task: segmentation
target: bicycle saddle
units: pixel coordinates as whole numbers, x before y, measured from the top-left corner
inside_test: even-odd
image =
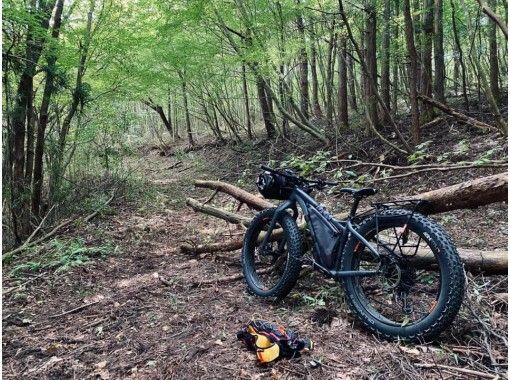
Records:
[[[347,193],[352,195],[355,197],[362,197],[374,195],[376,194],[378,190],[374,188],[363,188],[359,189],[349,188],[341,188],[338,192]]]

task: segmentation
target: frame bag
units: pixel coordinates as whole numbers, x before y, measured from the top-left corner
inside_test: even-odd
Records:
[[[322,266],[328,269],[333,269],[337,260],[339,251],[340,244],[344,235],[345,229],[335,225],[331,221],[332,217],[320,207],[316,208],[310,205],[309,208],[309,216],[311,227],[313,230],[315,237],[315,260]]]

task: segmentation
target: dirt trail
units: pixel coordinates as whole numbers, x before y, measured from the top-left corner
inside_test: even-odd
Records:
[[[463,334],[469,331],[471,322],[457,320],[453,330],[445,334],[441,345],[408,346],[380,341],[357,327],[351,315],[345,308],[341,292],[333,283],[314,273],[300,284],[284,302],[268,303],[247,295],[242,281],[205,286],[196,286],[201,280],[221,277],[241,272],[238,253],[211,256],[193,257],[184,255],[177,250],[179,243],[189,238],[238,234],[243,231],[192,213],[183,206],[183,198],[193,191],[190,178],[202,169],[194,167],[192,162],[169,169],[177,160],[149,155],[137,162],[144,175],[156,188],[162,201],[162,208],[136,212],[117,203],[114,214],[97,218],[79,231],[71,231],[70,234],[112,241],[118,245],[118,253],[66,272],[45,274],[3,298],[3,378],[24,379],[48,378],[99,379],[161,379],[165,378],[188,379],[234,378],[245,379],[271,378],[275,379],[312,378],[329,379],[439,377],[438,369],[419,369],[414,362],[453,364],[452,347],[470,344]],[[247,352],[235,338],[235,332],[252,318],[260,318],[285,324],[317,342],[317,349],[301,358],[265,366],[257,366],[254,354]],[[493,352],[495,362],[504,361],[505,352]],[[328,322],[319,325],[317,319]],[[63,314],[81,306],[79,310]]]

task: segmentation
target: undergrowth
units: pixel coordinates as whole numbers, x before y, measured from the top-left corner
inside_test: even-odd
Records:
[[[9,274],[14,277],[24,272],[39,272],[45,270],[51,270],[57,272],[64,272],[76,267],[89,264],[95,259],[104,258],[116,252],[118,247],[111,244],[106,244],[98,246],[87,246],[83,239],[78,238],[67,240],[55,238],[42,246],[32,247],[25,255],[30,259],[14,266]]]

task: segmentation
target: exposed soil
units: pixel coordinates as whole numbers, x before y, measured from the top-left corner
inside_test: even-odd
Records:
[[[179,244],[188,241],[217,241],[243,235],[243,229],[192,212],[184,206],[185,197],[207,200],[212,192],[192,188],[194,178],[223,179],[253,190],[254,176],[260,163],[294,148],[281,149],[263,142],[254,146],[217,147],[184,155],[165,157],[150,150],[130,162],[157,191],[158,196],[152,205],[140,207],[115,198],[108,213],[65,233],[65,238],[81,237],[91,246],[111,242],[118,247],[113,255],[64,272],[24,272],[15,277],[10,274],[11,266],[4,266],[4,289],[10,289],[3,297],[3,377],[16,379],[67,378],[85,379],[150,378],[203,379],[218,378],[254,379],[263,378],[282,379],[305,378],[309,379],[466,378],[471,376],[437,364],[473,370],[506,378],[507,365],[506,350],[503,340],[507,335],[507,307],[497,294],[507,293],[507,276],[469,278],[468,300],[451,328],[435,342],[419,345],[382,342],[361,328],[343,302],[342,291],[332,282],[315,273],[304,278],[285,301],[272,303],[249,296],[242,280],[200,285],[201,281],[240,273],[239,252],[190,256],[178,251]],[[316,342],[316,349],[298,359],[284,360],[265,366],[258,365],[254,354],[247,351],[235,337],[236,332],[253,317],[284,324]],[[463,210],[437,216],[459,246],[485,249],[507,247],[507,204],[495,204],[476,210]],[[407,177],[403,180],[379,183],[381,199],[393,195],[412,194],[505,170],[500,168],[425,174]],[[431,154],[450,151],[462,138],[455,128],[444,127],[429,133],[435,141]],[[493,145],[506,150],[506,139],[476,135],[470,140],[470,149],[461,160],[475,157]],[[375,142],[364,147],[370,157],[363,157],[359,150],[351,153],[362,159],[375,158],[384,150]],[[345,209],[345,199],[318,195],[319,199],[336,210]],[[237,207],[231,199],[220,196],[214,201],[230,208]],[[446,142],[436,136],[449,131],[451,138]],[[314,152],[313,143],[302,152]]]

